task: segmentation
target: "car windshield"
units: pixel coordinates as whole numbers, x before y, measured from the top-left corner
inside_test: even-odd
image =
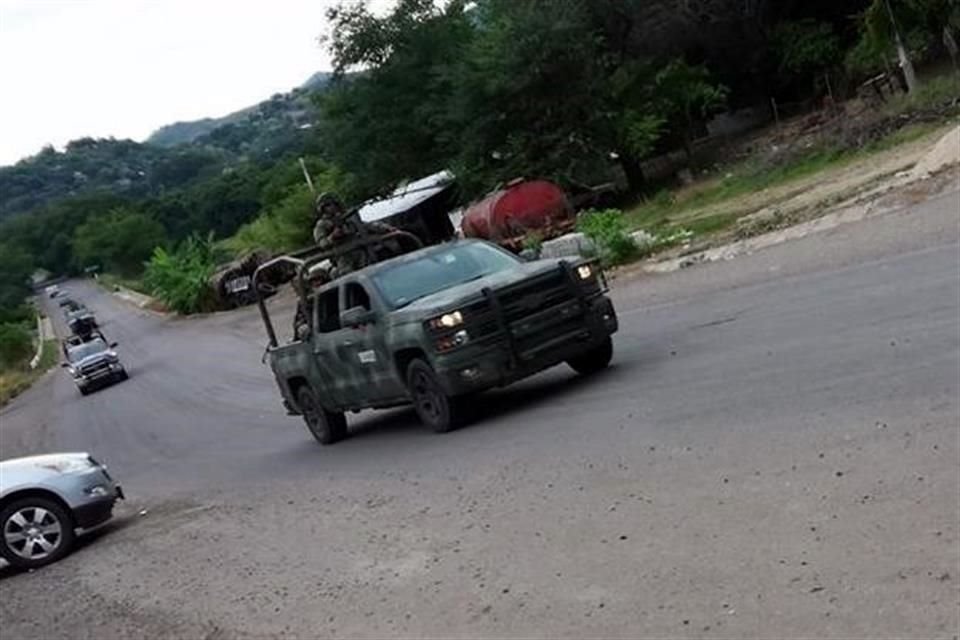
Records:
[[[81,360],[91,355],[103,352],[108,350],[108,346],[103,340],[95,340],[68,349],[68,361],[75,362]]]
[[[442,290],[516,266],[519,260],[504,252],[482,243],[469,243],[452,246],[445,250],[432,252],[416,260],[401,263],[378,272],[372,277],[392,308],[398,308]]]

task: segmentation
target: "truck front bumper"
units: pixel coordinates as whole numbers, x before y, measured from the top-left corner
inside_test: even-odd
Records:
[[[503,335],[493,343],[469,344],[448,354],[435,356],[433,366],[446,392],[453,396],[466,394],[508,384],[573,358],[598,347],[618,330],[618,320],[612,303],[607,296],[601,295],[584,301],[583,322],[574,329],[564,334],[556,336],[522,352],[517,350],[515,341]]]

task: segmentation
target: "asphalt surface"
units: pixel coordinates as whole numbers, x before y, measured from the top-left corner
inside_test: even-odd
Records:
[[[427,432],[407,409],[350,416],[351,438],[333,447],[316,446],[298,419],[285,416],[268,369],[260,363],[265,337],[253,309],[179,321],[134,308],[86,281],[63,287],[94,309],[130,372],[130,380],[83,398],[58,369],[0,413],[0,457],[55,450],[86,450],[107,461],[131,497],[114,524],[57,565],[32,573],[0,572],[0,626],[4,636],[87,637],[765,637],[957,638],[960,611],[960,190],[923,203],[723,263],[615,282],[614,294],[621,320],[613,367],[592,378],[579,378],[564,366],[481,398],[472,425],[442,436]]]

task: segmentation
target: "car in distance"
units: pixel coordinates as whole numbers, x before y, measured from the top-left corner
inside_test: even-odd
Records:
[[[303,253],[273,261],[299,260],[300,298],[309,326],[294,332],[294,341],[280,345],[263,297],[258,302],[270,343],[266,355],[289,413],[303,417],[311,434],[322,444],[334,443],[347,433],[344,412],[412,404],[423,423],[440,433],[451,430],[465,417],[464,400],[480,391],[509,384],[565,361],[581,375],[600,371],[610,363],[613,351],[611,336],[618,328],[617,317],[597,261],[578,258],[524,261],[495,245],[481,240],[461,240],[418,250],[373,264],[314,288],[307,282],[313,265],[328,257],[329,250],[303,260]],[[272,265],[266,262],[255,275],[255,287],[259,293],[259,273]]]
[[[86,453],[59,453],[11,459],[0,462],[0,556],[15,567],[32,569],[54,562],[69,552],[77,535],[85,533],[109,520],[116,500],[124,497],[122,490],[107,471],[106,467]]]
[[[56,297],[61,294],[59,287],[56,285],[50,285],[45,288],[45,291],[48,297],[52,299]]]
[[[119,381],[126,380],[128,375],[116,352],[117,343],[108,343],[101,337],[96,337],[90,340],[73,345],[67,345],[65,351],[67,362],[62,365],[69,372],[82,395],[86,395],[92,390]]]

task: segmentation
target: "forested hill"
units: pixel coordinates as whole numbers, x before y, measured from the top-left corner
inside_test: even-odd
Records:
[[[0,219],[46,205],[64,197],[106,192],[133,199],[160,195],[221,174],[225,169],[250,161],[267,162],[288,154],[302,152],[312,142],[311,129],[317,117],[309,96],[326,86],[330,74],[319,72],[298,88],[226,116],[176,124],[161,128],[143,144],[128,140],[82,138],[69,143],[62,152],[48,146],[39,153],[12,166],[0,168]]]
[[[221,117],[210,117],[192,121],[179,122],[161,127],[147,138],[146,143],[164,146],[173,146],[197,141],[221,127],[232,125],[242,128],[248,123],[266,124],[268,129],[273,123],[263,121],[264,112],[275,116],[279,113],[287,114],[300,124],[305,110],[308,106],[305,99],[310,92],[323,89],[332,77],[329,72],[317,72],[299,87],[286,94],[277,94],[269,100],[254,106],[245,108]]]

